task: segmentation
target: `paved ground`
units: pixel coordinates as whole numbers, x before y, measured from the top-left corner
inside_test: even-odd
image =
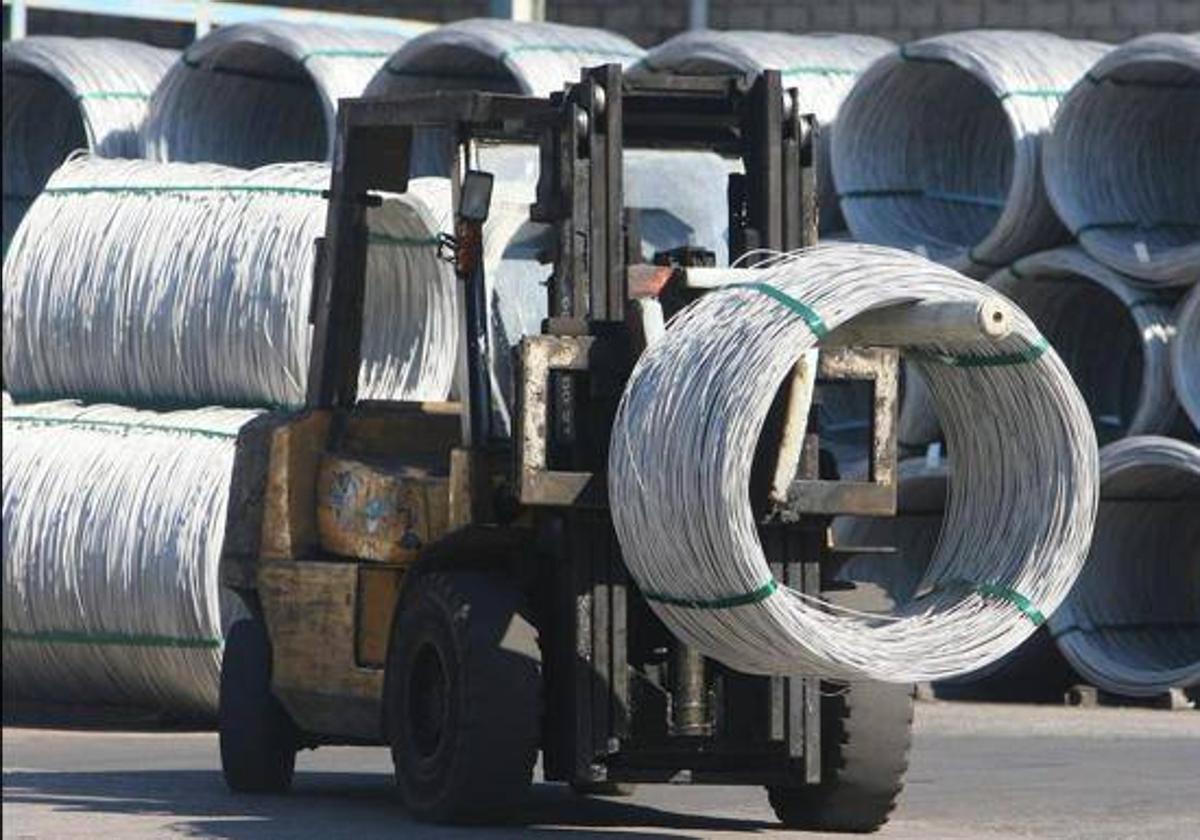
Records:
[[[3,734],[3,837],[8,838],[142,838],[171,836],[256,840],[260,838],[493,837],[636,838],[818,837],[774,831],[764,795],[757,789],[644,786],[631,800],[580,800],[556,785],[537,785],[526,828],[475,830],[435,828],[412,823],[392,798],[389,758],[384,749],[330,748],[302,754],[293,797],[235,797],[226,792],[218,773],[215,736],[211,733],[71,731],[6,727]],[[880,838],[1169,838],[1196,838],[1200,821],[1200,714],[1192,712],[1000,706],[957,703],[920,703],[911,771],[901,806]]]

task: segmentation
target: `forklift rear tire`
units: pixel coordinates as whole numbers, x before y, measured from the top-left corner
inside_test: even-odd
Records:
[[[223,774],[229,789],[241,793],[284,793],[291,787],[298,742],[296,727],[287,712],[271,692],[271,649],[266,627],[260,619],[250,618],[237,621],[227,635],[222,663],[218,713],[220,753]]]
[[[768,787],[769,801],[777,817],[789,829],[866,833],[875,831],[886,823],[903,786],[911,740],[914,686],[873,682],[859,682],[839,687],[822,685],[832,692],[821,699],[822,782],[814,785]],[[854,609],[869,610],[884,608],[890,602],[877,586],[860,584],[853,590],[829,593],[830,600]]]
[[[541,713],[541,667],[536,631],[521,614],[522,594],[503,577],[481,573],[458,571],[424,573],[406,587],[393,627],[385,678],[385,705],[396,778],[404,804],[415,818],[436,822],[476,822],[503,818],[519,809],[529,789],[540,739]]]

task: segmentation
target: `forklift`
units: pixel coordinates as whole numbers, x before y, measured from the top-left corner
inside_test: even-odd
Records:
[[[540,750],[544,780],[569,783],[579,794],[621,795],[638,783],[762,785],[781,824],[793,828],[870,832],[885,822],[902,785],[911,733],[913,687],[741,673],[685,647],[658,621],[627,572],[612,524],[604,476],[612,419],[635,360],[671,314],[714,287],[711,252],[685,246],[643,261],[636,210],[624,206],[622,153],[635,147],[710,151],[742,162],[726,183],[731,256],[816,243],[815,123],[775,71],[733,76],[623,76],[620,65],[604,65],[547,98],[465,91],[340,101],[325,237],[318,241],[311,319],[314,338],[304,409],[263,415],[240,431],[219,577],[249,611],[227,634],[220,688],[220,747],[224,778],[235,792],[281,793],[290,787],[297,750],[333,744],[389,745],[401,800],[416,818],[441,823],[517,817]],[[895,514],[896,349],[844,346],[825,351],[780,390],[760,442],[751,494],[764,547],[778,580],[798,590],[864,609],[887,608],[877,592],[838,579],[839,557],[864,550],[832,545],[832,516]],[[455,231],[442,237],[458,278],[462,330],[456,403],[369,402],[357,399],[369,210],[384,192],[405,192],[414,130],[444,130],[454,148]],[[483,238],[493,176],[473,166],[481,147],[498,141],[537,147],[541,171],[529,218],[548,230],[541,260],[552,265],[543,330],[514,348],[514,418],[511,436],[494,428]],[[839,480],[837,462],[822,447],[815,410],[824,388],[867,386],[867,480]]]

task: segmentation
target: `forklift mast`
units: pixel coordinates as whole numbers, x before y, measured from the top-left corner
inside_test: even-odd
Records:
[[[727,182],[730,260],[760,249],[784,251],[816,244],[815,123],[774,70],[745,76],[624,76],[618,64],[584,70],[580,81],[547,98],[460,91],[395,99],[343,99],[339,107],[327,226],[319,247],[312,313],[314,335],[307,394],[308,409],[332,412],[335,437],[339,415],[355,411],[360,360],[367,242],[366,210],[380,201],[375,193],[406,191],[414,129],[447,127],[456,146],[454,244],[465,324],[459,388],[471,527],[494,537],[515,528],[526,534],[528,593],[541,640],[545,706],[542,745],[546,778],[573,782],[684,781],[785,786],[822,781],[822,684],[817,678],[748,676],[701,657],[674,639],[648,608],[626,571],[612,525],[604,477],[612,418],[636,357],[654,331],[654,305],[672,311],[705,291],[694,267],[711,262],[711,255],[685,248],[643,263],[635,213],[624,206],[623,155],[629,149],[695,150],[741,159],[743,169]],[[816,419],[785,385],[767,422],[752,491],[763,546],[778,580],[799,591],[814,593],[836,589],[827,530],[831,514],[895,512],[894,350],[844,349],[823,355],[813,378],[871,380],[876,388],[868,481],[834,483],[820,465]],[[490,429],[486,300],[479,238],[490,182],[468,168],[474,146],[494,142],[537,146],[541,172],[529,218],[552,227],[552,270],[543,332],[523,339],[515,369],[516,423],[511,441]]]

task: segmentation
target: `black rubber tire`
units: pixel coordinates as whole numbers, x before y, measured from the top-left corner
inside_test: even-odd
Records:
[[[776,815],[785,827],[793,829],[864,833],[873,832],[886,823],[903,786],[911,740],[914,686],[861,682],[845,685],[822,684],[829,695],[822,697],[821,710],[822,782],[816,785],[768,786],[769,801]],[[881,590],[861,585],[855,590],[831,594],[831,600],[856,609],[879,609]]]
[[[573,792],[582,796],[613,797],[629,797],[636,793],[637,787],[636,783],[608,781],[598,782],[572,782],[570,786]]]
[[[540,739],[541,715],[541,667],[536,631],[521,614],[522,596],[504,577],[474,572],[429,572],[407,585],[393,628],[385,680],[385,713],[397,782],[403,802],[413,817],[430,822],[476,822],[500,819],[519,812],[529,788]]]
[[[291,787],[298,744],[297,730],[291,718],[271,692],[271,648],[265,625],[257,618],[238,620],[232,627],[226,639],[222,664],[218,714],[221,764],[225,781],[231,790],[241,793],[284,793]]]

